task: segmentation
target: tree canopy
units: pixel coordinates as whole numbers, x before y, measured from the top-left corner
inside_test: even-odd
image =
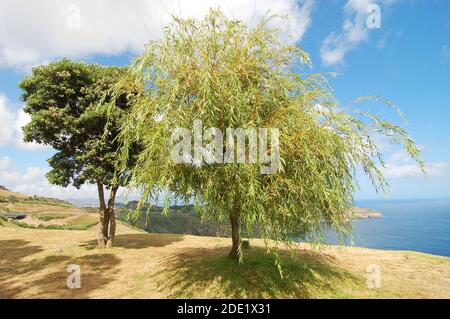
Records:
[[[142,143],[143,148],[132,171],[132,186],[142,190],[142,203],[156,194],[167,191],[164,202],[166,207],[171,200],[195,201],[197,213],[203,218],[219,221],[231,219],[233,245],[230,254],[233,258],[242,257],[241,234],[251,234],[256,226],[264,238],[289,245],[295,240],[304,239],[315,242],[321,242],[324,230],[330,227],[340,233],[350,231],[348,209],[353,206],[353,195],[358,186],[356,175],[358,167],[362,167],[377,190],[386,190],[387,183],[379,167],[383,165],[382,155],[374,140],[374,134],[383,134],[393,143],[403,146],[411,157],[423,168],[423,162],[419,151],[405,130],[372,114],[358,111],[352,114],[342,111],[325,76],[318,74],[308,74],[311,59],[303,49],[282,43],[277,30],[267,27],[273,17],[264,18],[252,29],[241,22],[227,19],[220,11],[212,11],[202,20],[174,18],[172,24],[166,29],[162,40],[149,42],[144,53],[132,65],[133,75],[145,83],[146,92],[133,102],[130,114],[120,133],[122,163],[126,163],[130,146],[137,142]],[[261,174],[261,157],[254,163],[176,163],[171,159],[172,133],[178,128],[194,129],[195,120],[201,121],[203,128],[214,127],[226,132],[226,128],[279,128],[279,172],[272,174]]]
[[[23,79],[19,85],[23,92],[22,98],[26,103],[24,111],[31,115],[31,122],[23,127],[25,142],[35,142],[51,146],[57,152],[47,160],[52,169],[46,174],[50,183],[66,187],[70,185],[80,188],[84,183],[97,184],[100,205],[101,235],[99,239],[99,244],[105,244],[112,241],[115,229],[114,212],[115,195],[119,186],[126,185],[128,178],[127,173],[117,175],[115,171],[115,165],[116,153],[119,145],[116,138],[120,130],[120,124],[127,111],[126,98],[118,99],[117,107],[111,110],[108,105],[111,101],[111,96],[109,92],[127,72],[126,68],[116,67],[104,67],[94,64],[78,63],[65,59],[60,61],[33,68],[31,75]],[[108,206],[106,206],[104,195],[104,187],[111,190]]]

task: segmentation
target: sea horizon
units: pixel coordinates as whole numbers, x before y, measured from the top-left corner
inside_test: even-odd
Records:
[[[356,200],[355,203],[358,207],[374,209],[382,214],[381,218],[355,219],[353,226],[353,245],[348,238],[344,241],[346,245],[369,248],[393,250],[407,250],[432,254],[450,257],[450,199],[446,198],[440,199],[384,199]],[[328,244],[340,244],[334,231],[328,231],[326,242]]]

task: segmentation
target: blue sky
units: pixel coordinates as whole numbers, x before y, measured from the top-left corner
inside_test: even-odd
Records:
[[[381,143],[388,165],[385,171],[392,188],[389,198],[438,198],[450,196],[450,1],[354,0],[345,1],[317,0],[296,1],[292,0],[261,1],[255,6],[256,1],[194,1],[191,6],[180,0],[180,8],[177,1],[162,1],[158,4],[145,0],[136,0],[133,7],[126,1],[81,0],[75,1],[39,1],[40,8],[35,7],[37,2],[29,1],[27,8],[18,6],[14,1],[5,0],[0,11],[0,28],[7,31],[0,34],[0,184],[21,192],[64,198],[95,198],[95,191],[90,186],[78,191],[47,185],[44,175],[48,168],[46,160],[53,153],[51,149],[21,144],[19,127],[27,122],[26,116],[20,111],[23,105],[17,83],[30,71],[30,67],[66,56],[76,59],[110,65],[126,65],[149,38],[158,38],[169,13],[200,17],[210,5],[222,7],[226,13],[250,23],[269,10],[293,15],[285,26],[293,36],[293,41],[310,53],[314,66],[311,72],[335,72],[339,74],[332,82],[336,96],[344,108],[348,108],[352,100],[359,96],[376,95],[392,100],[409,119],[405,125],[391,112],[383,109],[382,116],[405,126],[413,138],[422,147],[429,171],[428,179],[420,175],[417,168],[397,149]],[[366,6],[372,3],[379,5],[381,16],[381,27],[369,29],[366,24],[367,16]],[[373,192],[368,180],[360,176],[362,190],[355,195],[358,199],[383,198]],[[383,106],[372,105],[372,111],[378,112]]]

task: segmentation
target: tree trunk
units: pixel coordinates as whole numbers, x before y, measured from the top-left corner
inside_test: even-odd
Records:
[[[104,247],[107,241],[108,237],[108,230],[109,218],[105,203],[104,192],[104,188],[102,183],[98,182],[97,183],[99,202],[99,224],[97,238],[98,247]]]
[[[114,238],[115,236],[116,228],[115,213],[114,209],[115,203],[115,198],[119,187],[114,185],[111,189],[110,197],[108,201],[108,206],[107,211],[109,218],[109,232],[106,244],[107,247],[112,247]]]
[[[238,260],[241,252],[241,240],[240,231],[239,218],[238,214],[235,212],[229,215],[231,225],[232,233],[232,247],[229,256],[233,259]]]

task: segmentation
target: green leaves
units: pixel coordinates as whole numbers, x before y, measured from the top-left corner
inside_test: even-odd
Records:
[[[267,27],[271,17],[265,18],[252,30],[240,22],[227,19],[220,11],[212,11],[202,20],[184,20],[175,18],[171,26],[166,28],[163,40],[150,42],[141,56],[136,59],[131,71],[134,81],[141,82],[146,90],[132,101],[130,112],[120,134],[121,150],[120,158],[122,163],[128,162],[130,146],[137,142],[143,146],[132,172],[132,186],[144,192],[142,203],[151,195],[163,190],[174,198],[181,198],[195,201],[197,211],[202,217],[218,221],[226,219],[230,213],[237,213],[243,233],[252,234],[256,228],[261,236],[289,246],[293,241],[304,240],[320,243],[327,228],[332,228],[341,234],[351,232],[348,210],[353,206],[353,193],[357,188],[356,171],[361,165],[377,190],[387,190],[387,184],[379,167],[383,164],[382,155],[373,138],[374,133],[385,135],[394,143],[404,146],[410,155],[423,167],[420,152],[404,130],[370,113],[345,113],[335,99],[325,76],[318,74],[298,74],[311,65],[309,55],[300,48],[285,45],[279,41],[277,31]],[[216,164],[195,166],[175,163],[170,158],[171,132],[178,127],[192,129],[194,120],[201,120],[204,128],[215,127],[223,131],[227,128],[278,128],[280,132],[280,161],[283,168],[279,173],[271,175],[259,175],[261,162],[253,164]],[[369,124],[360,117],[369,118]]]
[[[119,145],[116,140],[125,111],[118,107],[110,114],[107,105],[111,100],[110,90],[125,72],[124,68],[110,67],[102,67],[98,65],[73,62],[67,59],[34,68],[31,75],[23,79],[19,85],[24,92],[22,96],[26,104],[25,111],[31,115],[31,122],[24,127],[24,139],[29,142],[33,141],[51,146],[57,152],[48,160],[52,170],[46,175],[50,182],[65,187],[71,184],[78,188],[86,182],[93,183],[99,181],[108,186],[125,184],[125,179],[115,180],[115,163],[116,155]]]

